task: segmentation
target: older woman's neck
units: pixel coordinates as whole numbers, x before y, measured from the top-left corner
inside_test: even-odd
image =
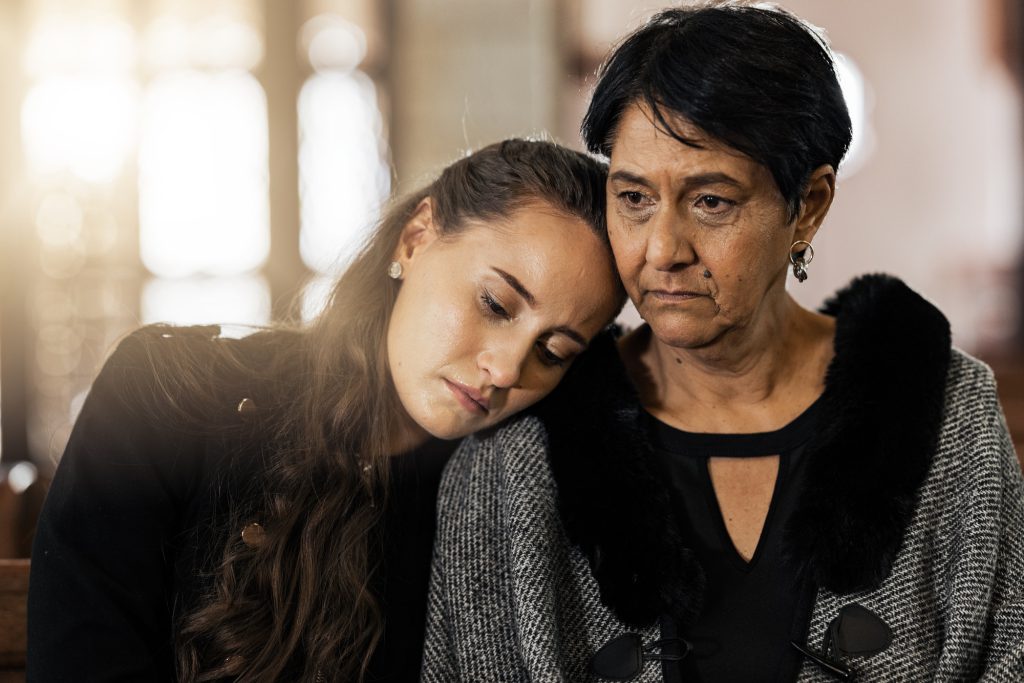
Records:
[[[766,431],[783,426],[816,399],[823,389],[825,372],[833,354],[834,319],[800,308],[787,294],[774,311],[765,311],[761,319],[741,328],[733,328],[710,343],[696,348],[678,348],[667,345],[652,335],[624,341],[623,354],[646,408],[661,419],[683,429],[712,432],[745,431]]]

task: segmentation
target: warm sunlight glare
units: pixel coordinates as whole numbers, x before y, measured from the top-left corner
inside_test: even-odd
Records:
[[[299,158],[301,211],[300,253],[307,266],[320,273],[337,273],[352,257],[375,220],[390,190],[390,173],[385,154],[381,118],[372,81],[361,71],[319,73],[310,78],[302,89],[299,102],[300,144]]]
[[[182,70],[157,79],[148,89],[144,103],[139,159],[140,249],[143,262],[152,273],[166,277],[180,277],[197,274],[232,275],[257,269],[265,262],[269,248],[268,152],[266,100],[257,79],[242,70],[213,73]]]
[[[83,18],[72,15],[49,18],[34,27],[28,38],[24,55],[24,68],[31,84],[21,107],[22,138],[30,172],[37,178],[67,171],[90,183],[109,183],[118,176],[134,148],[139,95],[131,70],[136,50],[135,33],[129,25],[115,16],[97,14]]]
[[[95,183],[111,182],[118,175],[134,145],[138,95],[137,88],[131,81],[117,77],[50,77],[33,86],[25,98],[22,109],[22,130],[23,142],[30,169],[36,177],[68,170],[83,180]]]
[[[142,296],[142,324],[159,322],[181,325],[225,324],[222,336],[240,336],[233,334],[234,326],[269,324],[271,309],[269,288],[264,278],[253,275],[221,278],[199,277],[176,279],[155,278],[146,283]]]

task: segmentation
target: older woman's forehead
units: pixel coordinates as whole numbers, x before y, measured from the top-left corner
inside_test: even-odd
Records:
[[[709,164],[740,169],[746,174],[760,175],[760,171],[768,171],[748,156],[710,135],[684,118],[677,116],[668,120],[673,132],[692,144],[686,144],[665,130],[663,125],[654,119],[650,111],[639,105],[626,110],[615,135],[610,162],[610,172],[613,180],[619,171],[645,172],[677,169],[682,172],[696,164]]]
[[[647,105],[638,103],[631,106],[624,111],[612,141],[612,155],[614,159],[616,149],[623,143],[640,146],[655,145],[671,148],[683,147],[690,150],[701,150],[721,152],[748,159],[746,155],[708,133],[688,119],[671,111],[660,110],[661,120],[657,117]]]

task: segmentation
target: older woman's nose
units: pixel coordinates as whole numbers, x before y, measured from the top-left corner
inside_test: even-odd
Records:
[[[695,261],[695,251],[688,235],[687,227],[682,219],[673,212],[665,212],[652,218],[646,246],[646,262],[658,270],[671,270],[681,265],[687,265]]]

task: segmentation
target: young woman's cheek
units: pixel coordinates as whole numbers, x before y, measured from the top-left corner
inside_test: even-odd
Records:
[[[431,330],[423,335],[424,348],[429,345],[439,350],[444,357],[443,362],[447,365],[458,365],[459,372],[466,373],[473,371],[470,366],[481,330],[482,320],[471,295],[454,296],[449,292],[445,298],[436,300],[432,312]],[[472,381],[474,377],[464,377],[462,381]],[[439,292],[438,297],[445,296]]]

